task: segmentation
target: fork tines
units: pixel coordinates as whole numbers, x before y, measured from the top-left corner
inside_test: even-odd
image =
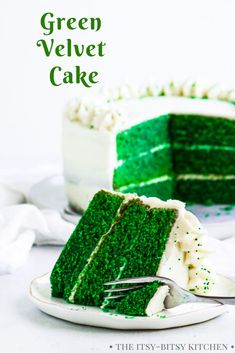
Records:
[[[107,289],[104,290],[105,293],[123,292],[135,289],[141,288],[142,286],[143,285],[139,285],[137,286],[123,287],[119,287]]]

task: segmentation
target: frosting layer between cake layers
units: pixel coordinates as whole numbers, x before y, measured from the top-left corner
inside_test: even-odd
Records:
[[[70,116],[64,120],[63,153],[66,190],[71,206],[77,209],[85,209],[88,202],[99,188],[115,189],[124,192],[136,192],[140,195],[155,196],[165,199],[173,197],[188,201],[203,203],[230,203],[232,193],[235,189],[235,106],[228,102],[205,99],[194,99],[182,97],[163,97],[150,97],[139,99],[131,99],[110,103],[111,109],[109,115],[114,110],[114,106],[124,113],[115,116],[108,128],[101,124],[92,125],[96,119],[102,123],[104,116],[96,111],[97,116],[84,115],[83,122]],[[198,197],[201,188],[205,191]],[[109,102],[105,104],[108,112]],[[80,110],[77,114],[83,116]],[[115,121],[120,119],[120,125]]]

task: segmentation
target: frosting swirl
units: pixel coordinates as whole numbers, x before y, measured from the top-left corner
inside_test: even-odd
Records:
[[[201,83],[201,82],[190,79],[180,83],[173,81],[168,82],[165,84],[158,85],[154,83],[150,83],[145,85],[139,86],[129,84],[125,84],[119,87],[111,88],[107,90],[103,90],[96,94],[91,95],[87,94],[79,98],[73,100],[68,103],[65,112],[65,116],[68,120],[77,122],[84,126],[92,129],[112,131],[118,129],[123,123],[125,119],[125,115],[117,105],[115,107],[115,102],[149,97],[169,96],[195,98],[199,98],[231,102],[235,102],[235,88],[231,89],[226,89],[219,85],[211,85],[209,86]]]
[[[65,112],[65,116],[68,120],[78,122],[83,126],[91,129],[113,131],[115,126],[117,129],[122,124],[124,117],[123,112],[110,104],[108,105],[104,103],[102,105],[99,100],[99,104],[94,100],[90,100],[89,97],[77,99],[71,101],[67,104]]]
[[[207,233],[198,220],[191,212],[185,209],[185,205],[182,201],[174,200],[162,201],[156,198],[148,197],[150,198],[144,197],[140,197],[145,203],[152,207],[160,207],[176,209],[178,213],[178,216],[174,225],[171,231],[170,237],[172,240],[170,247],[177,247],[181,253],[181,259],[180,259],[188,269],[188,280],[187,289],[203,294],[208,293],[212,288],[216,278],[216,274],[208,259],[208,256],[210,252],[208,242]],[[170,253],[169,248],[167,249],[169,253],[166,257],[169,261]],[[163,267],[166,268],[166,263],[163,261]],[[177,279],[173,278],[177,283]],[[171,276],[169,271],[169,277]]]

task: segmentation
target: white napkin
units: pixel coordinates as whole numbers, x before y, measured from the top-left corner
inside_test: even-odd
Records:
[[[23,203],[25,200],[25,198],[23,194],[22,193],[12,189],[5,185],[1,184],[0,185],[0,208],[3,207],[10,205],[15,204]]]
[[[62,219],[59,213],[54,210],[40,210],[32,204],[20,204],[9,206],[9,204],[22,202],[24,199],[23,195],[18,192],[16,192],[2,185],[0,187],[1,202],[0,207],[0,275],[13,272],[25,263],[27,259],[30,250],[33,244],[39,245],[48,244],[52,244],[61,245],[65,244],[67,240],[74,228],[74,225]]]

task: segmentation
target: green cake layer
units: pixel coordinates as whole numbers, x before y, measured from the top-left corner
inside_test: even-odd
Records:
[[[151,196],[160,198],[160,199],[165,201],[171,198],[173,194],[175,181],[170,177],[166,180],[160,180],[162,181],[156,180],[157,181],[152,180],[138,184],[135,185],[131,184],[127,186],[119,188],[118,191],[125,193],[136,193],[140,196],[144,196],[151,197]]]
[[[101,306],[104,301],[104,282],[111,281],[120,278],[143,276],[152,276],[156,274],[161,259],[165,249],[169,234],[177,216],[177,211],[173,209],[150,208],[137,198],[126,199],[120,194],[113,193],[102,190],[95,195],[67,243],[55,265],[50,277],[53,296],[65,298],[69,302],[84,305]]]
[[[70,293],[73,286],[79,274],[84,267],[87,261],[100,239],[102,235],[108,231],[115,220],[119,209],[124,199],[121,195],[114,194],[101,191],[95,195],[88,208],[81,219],[63,250],[55,265],[50,278],[52,290],[52,295],[56,297],[67,297]]]
[[[149,152],[143,155],[129,158],[119,167],[114,171],[114,177],[113,181],[114,189],[118,189],[119,187],[133,183],[137,183],[150,180],[159,176],[172,174],[172,163],[171,148],[165,148],[158,151]]]
[[[185,174],[199,174],[206,175],[210,174],[227,175],[235,175],[235,150],[222,150],[214,149],[211,147],[207,149],[198,149],[188,150],[185,148],[178,148],[174,150],[173,157],[174,170],[176,175]]]
[[[229,180],[225,179],[221,180],[203,180],[191,179],[189,180],[179,180],[176,182],[176,186],[173,197],[177,199],[181,199],[186,201],[190,203],[195,203],[195,201],[200,204],[210,205],[215,204],[226,204],[235,203],[235,179]]]
[[[126,130],[119,133],[116,138],[117,150],[117,154],[118,160],[125,160],[131,157],[135,157],[142,153],[148,152],[149,150],[165,143],[169,143],[170,139],[169,134],[168,124],[170,116],[169,115],[165,115],[144,122],[136,125]]]
[[[117,159],[121,161],[121,165],[115,169],[114,173],[113,184],[114,190],[120,191],[125,193],[129,192],[133,192],[139,195],[152,196],[156,196],[164,200],[168,199],[172,195],[173,185],[171,178],[165,181],[157,182],[154,180],[159,177],[171,176],[173,172],[172,153],[170,143],[170,138],[169,123],[170,115],[164,115],[141,123],[129,129],[119,133],[116,140],[117,146]]]
[[[114,171],[113,182],[113,189],[125,192],[134,192],[139,195],[154,196],[164,200],[174,197],[186,202],[203,203],[229,203],[234,202],[234,197],[233,181],[227,183],[226,176],[235,176],[235,121],[226,118],[194,115],[190,114],[170,114],[142,122],[118,134],[116,142],[119,164]],[[200,176],[219,176],[219,183],[209,178],[206,182],[187,180],[187,182],[177,181],[179,176],[192,174]],[[204,189],[199,190],[196,185],[201,185]],[[209,188],[210,180],[214,181]]]
[[[153,297],[161,285],[159,282],[155,281],[154,283],[148,284],[141,288],[130,292],[126,297],[118,302],[117,301],[116,308],[115,308],[117,313],[122,314],[133,316],[146,316],[146,309],[150,301]]]
[[[193,115],[171,115],[170,125],[172,139],[174,143],[181,143],[189,145],[191,144],[225,146],[235,146],[235,124],[234,120],[224,118],[220,117],[212,117]]]

